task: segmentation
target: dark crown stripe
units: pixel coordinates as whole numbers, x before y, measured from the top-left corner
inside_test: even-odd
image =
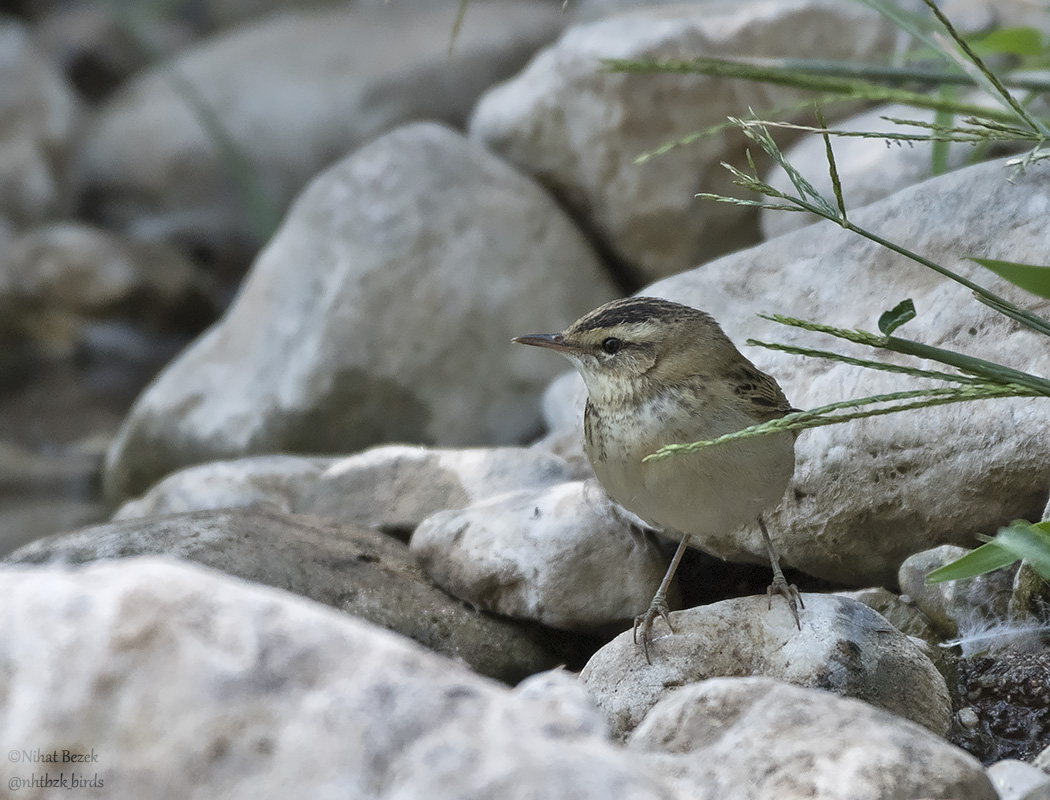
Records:
[[[615,302],[602,307],[592,314],[581,320],[577,328],[579,332],[610,327],[622,324],[641,323],[653,319],[667,321],[679,318],[685,315],[696,315],[700,312],[685,306],[658,298],[638,297]]]

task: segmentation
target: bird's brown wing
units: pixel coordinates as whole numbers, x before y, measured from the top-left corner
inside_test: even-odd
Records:
[[[765,422],[780,418],[795,410],[789,402],[775,379],[759,370],[751,364],[736,366],[728,377],[736,395],[749,403],[752,412],[758,421]]]

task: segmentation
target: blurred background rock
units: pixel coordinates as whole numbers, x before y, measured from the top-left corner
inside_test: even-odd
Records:
[[[518,71],[534,51],[556,37],[567,21],[558,4],[539,0],[476,1],[464,23],[451,57],[448,53],[458,5],[454,2],[335,2],[331,0],[16,0],[0,3],[0,406],[0,553],[43,535],[80,526],[109,516],[99,499],[101,461],[129,406],[158,370],[220,315],[261,246],[268,240],[288,205],[313,175],[388,128],[416,119],[434,119],[462,129],[479,93]]]

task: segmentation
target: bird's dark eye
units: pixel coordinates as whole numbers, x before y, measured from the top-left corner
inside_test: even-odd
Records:
[[[623,343],[619,338],[613,337],[609,337],[604,339],[601,346],[605,353],[612,355],[617,353],[622,349]]]

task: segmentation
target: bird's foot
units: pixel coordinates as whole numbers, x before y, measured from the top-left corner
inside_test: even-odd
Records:
[[[638,645],[638,632],[641,627],[641,643],[647,664],[652,664],[648,648],[652,642],[652,628],[655,621],[658,617],[663,619],[671,633],[675,633],[669,617],[669,608],[663,595],[658,593],[653,599],[648,610],[635,618],[633,634],[635,644]]]
[[[772,582],[767,589],[768,608],[772,609],[772,599],[774,594],[782,596],[786,599],[797,626],[801,631],[799,608],[804,609],[804,603],[800,593],[796,586],[788,583],[782,571],[776,570]]]
[[[801,627],[798,611],[799,607],[804,608],[804,604],[797,588],[794,584],[788,584],[779,563],[779,558],[761,514],[757,519],[769,557],[773,573],[773,581],[767,589],[768,609],[772,608],[772,598],[774,593],[781,595],[786,599],[799,631]]]

